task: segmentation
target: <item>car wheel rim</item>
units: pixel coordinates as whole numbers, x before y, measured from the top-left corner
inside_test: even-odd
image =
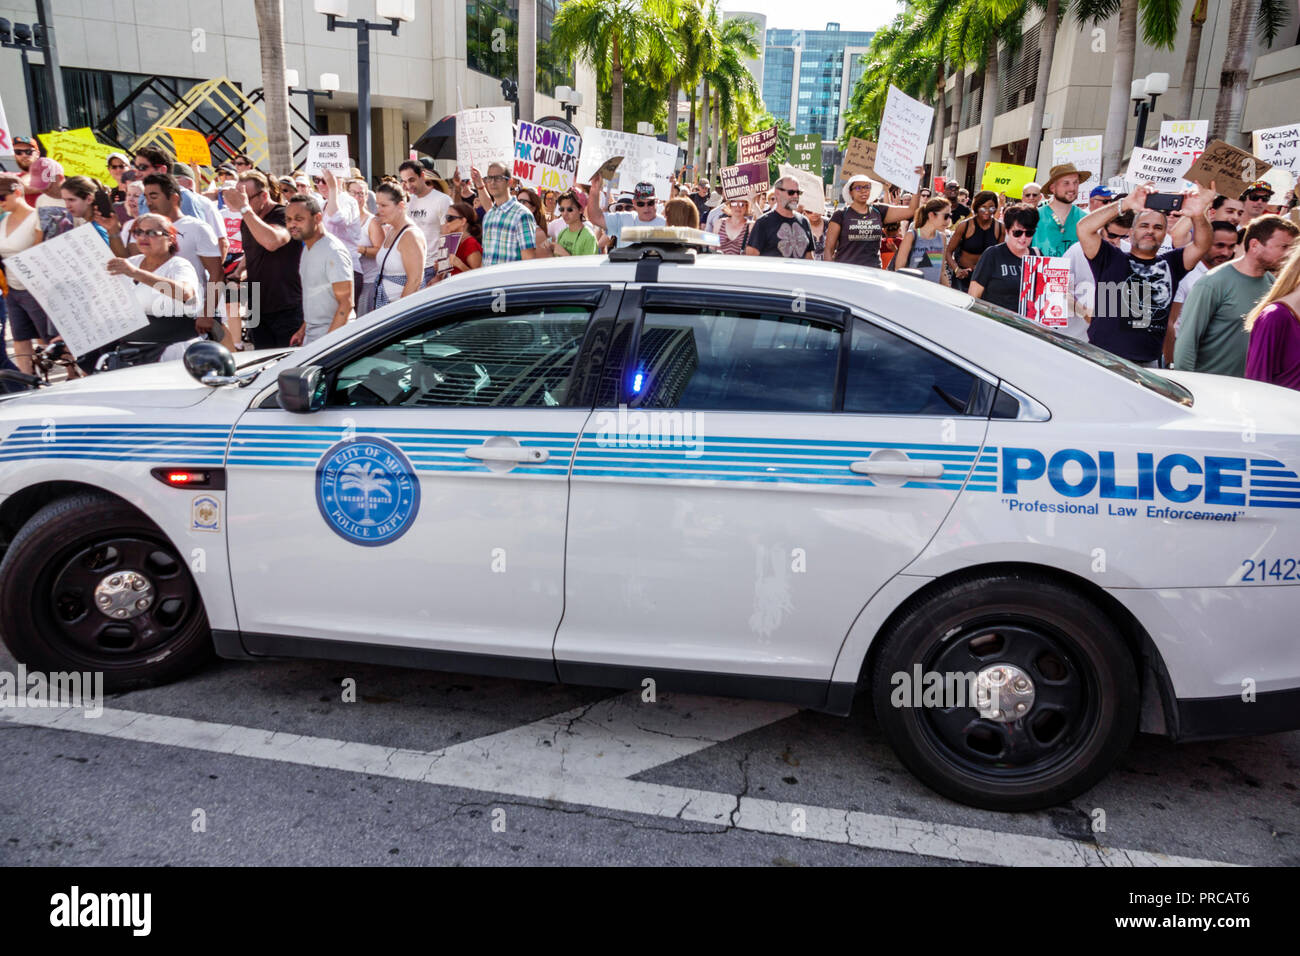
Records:
[[[47,566],[50,570],[38,593],[48,594],[43,621],[36,622],[47,636],[60,642],[66,651],[89,662],[110,666],[116,662],[127,663],[164,646],[190,623],[199,606],[196,590],[185,568],[171,548],[145,537],[118,536],[74,544]]]
[[[1010,783],[1027,782],[1050,774],[1075,757],[1092,737],[1100,710],[1097,677],[1090,661],[1067,634],[1040,621],[998,622],[964,624],[938,644],[922,663],[923,673],[941,675],[946,690],[940,706],[921,706],[920,723],[928,743],[949,764],[966,773]]]

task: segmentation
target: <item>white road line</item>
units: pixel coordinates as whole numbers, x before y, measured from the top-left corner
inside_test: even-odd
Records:
[[[507,746],[486,760],[479,748],[463,744],[440,751],[422,752],[108,708],[97,719],[87,719],[80,710],[4,709],[0,719],[5,722],[393,778],[545,801],[617,811],[964,862],[998,865],[1101,866],[1228,866],[1214,861],[1105,847],[1062,839],[1045,838],[655,784],[584,772],[561,771],[558,758],[549,766],[530,759],[520,766],[496,762],[496,754],[517,754],[520,746],[506,731]],[[576,761],[587,771],[600,759],[587,752]],[[587,707],[567,713],[579,719]]]

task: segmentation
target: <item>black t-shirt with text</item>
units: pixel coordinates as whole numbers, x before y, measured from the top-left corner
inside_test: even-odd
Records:
[[[781,216],[779,212],[773,210],[758,218],[750,230],[746,246],[755,248],[760,255],[802,259],[811,250],[814,240],[807,219],[796,212],[790,217]]]
[[[850,206],[837,210],[830,221],[839,228],[834,261],[865,266],[881,267],[880,246],[883,230],[885,207],[881,205],[868,206],[867,213],[859,213]]]
[[[980,256],[970,278],[971,283],[983,286],[981,299],[1014,312],[1019,312],[1019,298],[1022,276],[1023,258],[1012,253],[1004,242],[987,248]],[[1037,251],[1031,248],[1028,255],[1037,255]]]
[[[277,312],[303,305],[299,265],[303,243],[293,239],[276,250],[268,251],[257,242],[245,220],[241,225],[241,235],[249,282],[258,282],[259,310],[266,312]],[[286,228],[286,206],[278,204],[273,206],[260,218],[269,225]]]
[[[1188,271],[1184,263],[1184,250],[1176,249],[1149,259],[1142,259],[1118,249],[1103,241],[1096,257],[1089,262],[1096,285],[1094,317],[1088,328],[1089,339],[1093,344],[1130,361],[1148,363],[1161,356],[1171,307],[1177,287]]]

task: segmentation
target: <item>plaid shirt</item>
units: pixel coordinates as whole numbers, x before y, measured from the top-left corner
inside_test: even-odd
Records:
[[[482,223],[483,266],[522,260],[522,251],[535,249],[536,220],[528,210],[513,198],[487,211]]]

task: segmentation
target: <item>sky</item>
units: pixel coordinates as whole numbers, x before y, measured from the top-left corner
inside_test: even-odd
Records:
[[[876,30],[890,23],[902,7],[901,0],[778,0],[721,0],[720,6],[726,12],[743,11],[759,13],[766,16],[768,29],[791,29],[822,30],[828,22],[838,22],[842,30]]]

